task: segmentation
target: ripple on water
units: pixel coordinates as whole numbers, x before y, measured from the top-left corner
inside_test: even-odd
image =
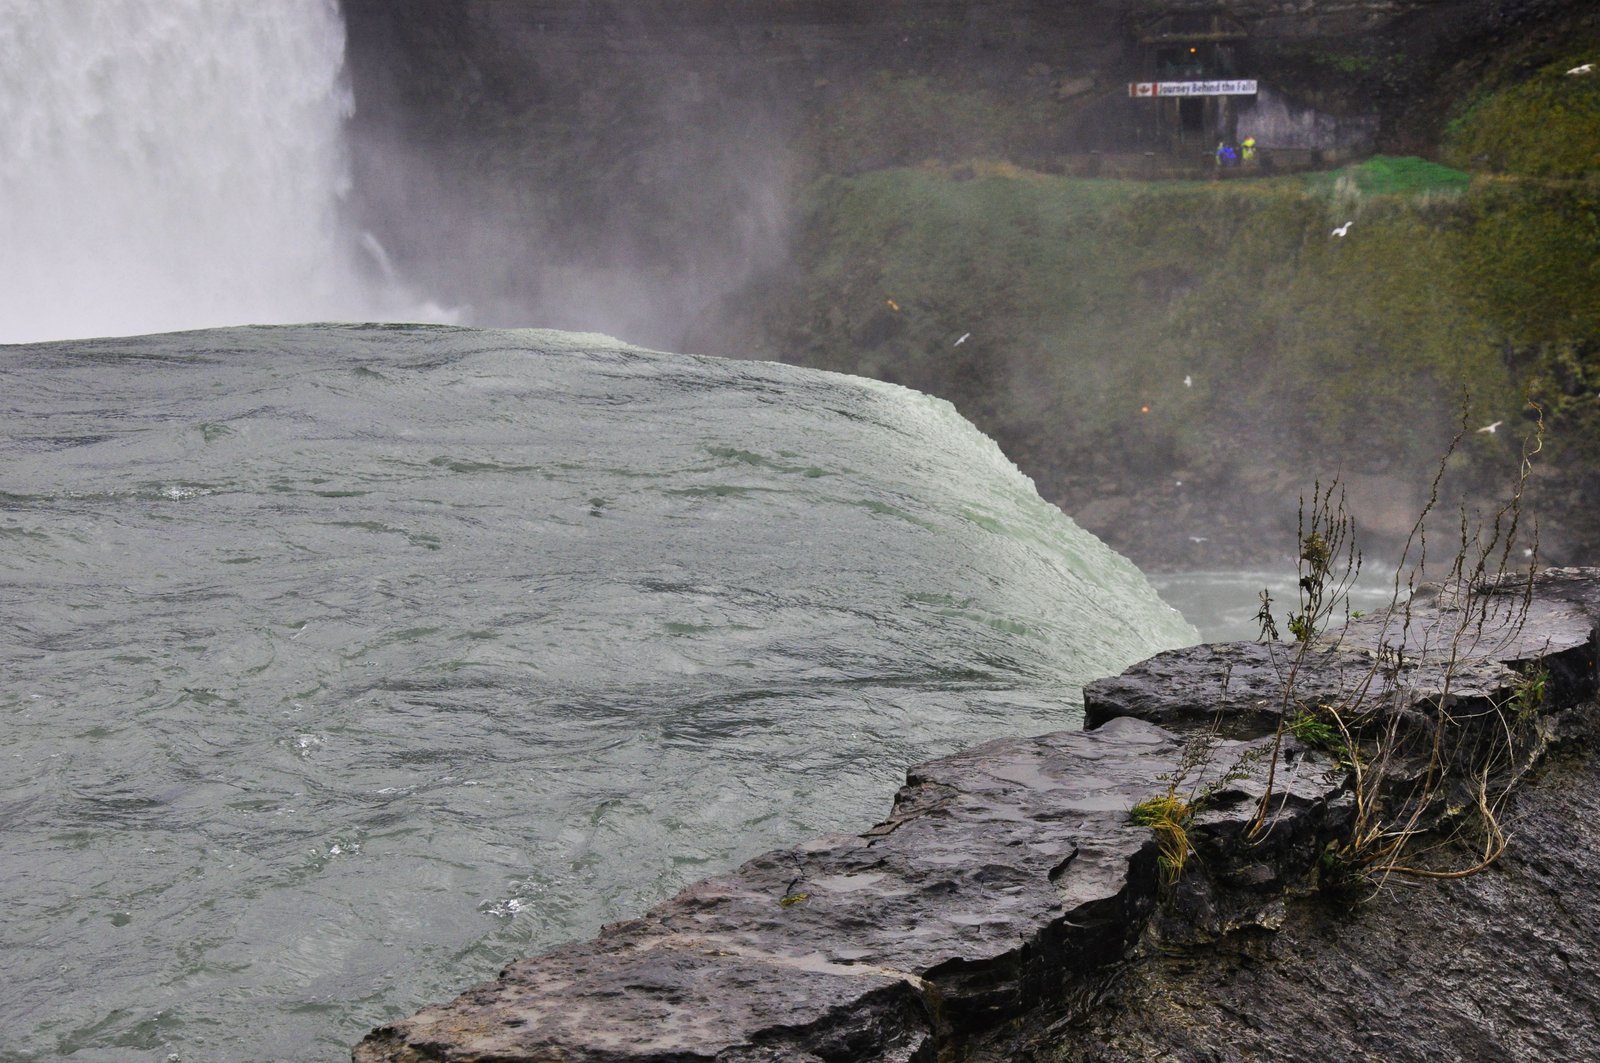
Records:
[[[943,404],[902,389],[768,364],[673,358],[549,334],[302,328],[97,341],[92,364],[71,344],[17,348],[7,381],[22,414],[5,432],[106,434],[106,444],[7,451],[8,494],[0,498],[9,639],[0,644],[11,773],[0,793],[8,846],[0,1001],[23,1058],[335,1059],[369,1027],[491,975],[508,960],[638,912],[691,881],[776,845],[878,819],[909,764],[997,734],[1054,730],[1077,720],[1076,685],[1194,635],[1127,565],[1043,503],[997,449]]]

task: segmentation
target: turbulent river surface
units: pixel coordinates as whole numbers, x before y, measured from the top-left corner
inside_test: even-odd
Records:
[[[283,326],[0,347],[0,579],[6,772],[0,786],[0,1057],[9,1060],[335,1060],[370,1027],[491,976],[505,962],[638,912],[694,880],[779,844],[876,822],[909,764],[991,737],[1075,726],[1079,684],[1196,635],[1131,566],[1042,500],[1004,456],[945,403],[894,386],[776,365],[654,354],[594,336],[431,327]]]

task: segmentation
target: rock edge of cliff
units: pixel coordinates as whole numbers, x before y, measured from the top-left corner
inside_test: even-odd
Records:
[[[356,1062],[545,1060],[593,1063],[998,1059],[1248,1058],[1217,1021],[1247,1026],[1229,992],[1272,1014],[1274,997],[1237,972],[1274,967],[1270,941],[1289,927],[1338,957],[1341,920],[1324,908],[1326,860],[1358,815],[1348,762],[1278,726],[1285,713],[1336,701],[1369,722],[1426,733],[1444,718],[1465,749],[1484,739],[1474,731],[1517,703],[1527,725],[1496,772],[1536,796],[1529,817],[1574,794],[1533,777],[1553,758],[1586,751],[1594,725],[1600,569],[1569,569],[1455,595],[1425,594],[1310,645],[1235,643],[1171,650],[1085,689],[1087,730],[997,740],[912,769],[887,819],[860,836],[829,836],[759,857],[586,940],[511,964],[498,979],[372,1032],[352,1053]],[[1382,1047],[1393,1058],[1461,1058],[1510,1045],[1548,1050],[1591,1043],[1593,1022],[1541,1040],[1505,1034],[1514,1004],[1472,1026],[1442,1004]],[[1540,920],[1505,917],[1508,939],[1476,959],[1487,984],[1550,961],[1571,966],[1571,950],[1539,936]],[[1151,829],[1130,816],[1135,804],[1171,791],[1174,778],[1188,795],[1205,794],[1187,825],[1188,867],[1175,877]],[[1393,954],[1387,982],[1346,1003],[1375,1021],[1428,987],[1406,983],[1411,954]],[[1578,862],[1600,842],[1573,826],[1573,847],[1539,836],[1544,853],[1513,842],[1520,864]],[[1460,818],[1459,797],[1441,788],[1423,812],[1422,830]],[[1274,984],[1269,991],[1314,1011],[1313,978]],[[1478,877],[1506,913],[1530,908],[1489,874]],[[1372,674],[1393,669],[1382,698],[1368,696]],[[1276,1058],[1297,1058],[1294,1044],[1264,1040]],[[1559,889],[1535,883],[1538,896],[1559,906]],[[1538,676],[1538,704],[1526,705],[1531,676]],[[1448,940],[1448,892],[1437,938]],[[1383,912],[1381,896],[1362,908]]]

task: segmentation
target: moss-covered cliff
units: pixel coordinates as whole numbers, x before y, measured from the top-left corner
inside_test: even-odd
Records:
[[[1190,534],[1209,538],[1240,494],[1270,496],[1290,486],[1282,474],[1411,476],[1417,489],[1459,423],[1465,396],[1469,429],[1504,421],[1504,431],[1468,434],[1457,465],[1492,485],[1514,466],[1528,398],[1543,406],[1550,434],[1544,461],[1577,474],[1597,458],[1596,338],[1600,336],[1600,241],[1595,186],[1468,175],[1418,160],[1378,159],[1336,174],[1208,184],[1107,182],[996,170],[901,169],[819,181],[810,189],[795,260],[783,275],[735,301],[751,313],[738,349],[895,380],[950,397],[1005,445],[1070,513],[1091,510],[1103,492],[1204,492],[1221,504],[1188,528],[1166,528],[1167,544],[1133,538],[1115,510],[1099,531],[1147,554],[1179,547]]]
[[[1533,492],[1547,556],[1560,559],[1597,542],[1588,509],[1600,447],[1600,73],[1568,73],[1600,58],[1600,18],[1578,11],[1535,33],[1497,39],[1498,57],[1468,53],[1417,106],[1439,116],[1426,149],[1452,165],[1382,155],[1338,171],[1223,181],[1115,182],[1066,177],[1021,168],[996,155],[820,178],[807,187],[790,264],[728,305],[744,317],[726,336],[737,349],[891,379],[951,397],[1014,455],[1048,496],[1144,564],[1236,564],[1281,551],[1297,493],[1335,474],[1357,486],[1359,515],[1378,549],[1404,534],[1425,497],[1430,469],[1466,416],[1467,434],[1451,463],[1450,496],[1487,499],[1509,479],[1539,407],[1548,429]],[[1354,62],[1357,84],[1371,70]]]
[[[1386,155],[1338,172],[1176,182],[1077,179],[1088,150],[1126,132],[1126,81],[1141,63],[1136,27],[1163,12],[1216,7],[1175,1],[828,4],[785,0],[742,6],[692,0],[603,4],[344,0],[357,98],[357,211],[411,276],[482,323],[595,328],[656,346],[783,359],[898,380],[952,398],[1079,520],[1145,565],[1219,565],[1271,557],[1293,542],[1294,498],[1317,477],[1346,476],[1361,497],[1357,515],[1377,533],[1403,534],[1468,395],[1469,434],[1452,466],[1452,483],[1487,491],[1515,470],[1526,398],[1543,405],[1550,432],[1533,498],[1553,559],[1600,546],[1596,522],[1582,503],[1600,454],[1599,76],[1565,72],[1600,57],[1600,14],[1576,0],[1296,3],[1242,0],[1223,6],[1250,31],[1237,60],[1298,105],[1335,118],[1369,115]]]

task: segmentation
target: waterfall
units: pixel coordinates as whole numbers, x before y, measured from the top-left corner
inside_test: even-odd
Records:
[[[0,304],[0,342],[160,331],[223,324],[438,315],[405,311],[403,296],[367,270],[340,218],[340,202],[351,184],[342,127],[354,104],[344,76],[344,26],[335,0],[0,0]]]

